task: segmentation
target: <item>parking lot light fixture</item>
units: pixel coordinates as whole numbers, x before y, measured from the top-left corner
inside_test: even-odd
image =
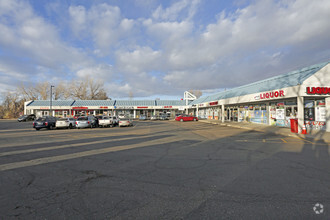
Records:
[[[49,115],[52,116],[53,116],[52,111],[52,88],[56,86],[51,85],[50,90],[50,111]]]

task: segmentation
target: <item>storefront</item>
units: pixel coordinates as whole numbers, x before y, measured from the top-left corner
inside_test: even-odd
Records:
[[[196,115],[202,118],[225,121],[246,122],[256,123],[279,126],[280,127],[291,127],[291,119],[298,120],[299,130],[305,125],[309,131],[316,130],[323,130],[327,129],[327,120],[329,124],[329,102],[327,102],[330,96],[330,64],[327,62],[302,69],[247,85],[218,93],[211,96],[198,99],[192,102],[190,107],[196,109]]]
[[[164,115],[165,114],[173,118],[177,113],[186,113],[194,115],[204,119],[214,120],[257,123],[285,127],[291,127],[291,118],[298,121],[299,132],[305,126],[309,131],[316,130],[325,130],[330,131],[330,62],[326,62],[267,79],[197,99],[189,103],[190,100],[89,100],[53,101],[52,103],[48,101],[33,101],[25,103],[25,113],[34,114],[38,116],[53,115],[60,117],[64,117],[70,115],[86,114],[95,115],[123,115],[133,118],[140,118],[142,115],[147,117]]]

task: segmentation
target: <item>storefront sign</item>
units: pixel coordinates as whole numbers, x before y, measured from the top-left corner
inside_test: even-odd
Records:
[[[285,118],[285,110],[283,109],[276,109],[276,119],[279,120],[284,120]]]
[[[98,108],[103,109],[108,109],[108,107],[106,106],[101,106]]]
[[[199,104],[199,107],[204,107],[204,104]]]
[[[44,110],[48,110],[50,108],[48,107],[40,107],[40,109]]]
[[[330,87],[306,87],[306,93],[309,95],[320,94],[320,95],[324,94],[328,95],[326,94],[330,94]]]
[[[278,90],[280,91],[274,91],[260,94],[260,99],[267,99],[272,98],[283,97],[284,95],[284,91],[282,90]]]
[[[88,107],[72,107],[72,109],[88,109]]]
[[[163,106],[163,108],[168,109],[172,108],[172,106]]]
[[[326,121],[326,108],[324,107],[316,107],[315,110],[315,121],[324,122]]]
[[[148,106],[137,106],[137,109],[148,109]]]
[[[211,106],[218,105],[218,101],[214,102],[210,102],[209,105]]]

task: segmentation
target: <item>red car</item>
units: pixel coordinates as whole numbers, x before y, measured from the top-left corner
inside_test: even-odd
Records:
[[[182,114],[184,115],[180,115],[175,118],[176,121],[182,121],[180,122],[187,121],[198,121],[198,118],[190,115],[188,115]]]

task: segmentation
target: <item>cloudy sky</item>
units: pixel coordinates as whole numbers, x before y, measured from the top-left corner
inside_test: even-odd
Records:
[[[127,98],[131,92],[135,98],[167,97],[180,98],[185,90],[196,89],[207,93],[238,86],[322,62],[330,61],[330,0],[258,0],[254,1],[242,0],[111,0],[54,0],[0,0],[0,92],[13,89],[20,84],[30,85],[37,82],[47,81],[53,84],[68,80],[82,80],[88,76],[103,80],[109,96],[113,98]]]

